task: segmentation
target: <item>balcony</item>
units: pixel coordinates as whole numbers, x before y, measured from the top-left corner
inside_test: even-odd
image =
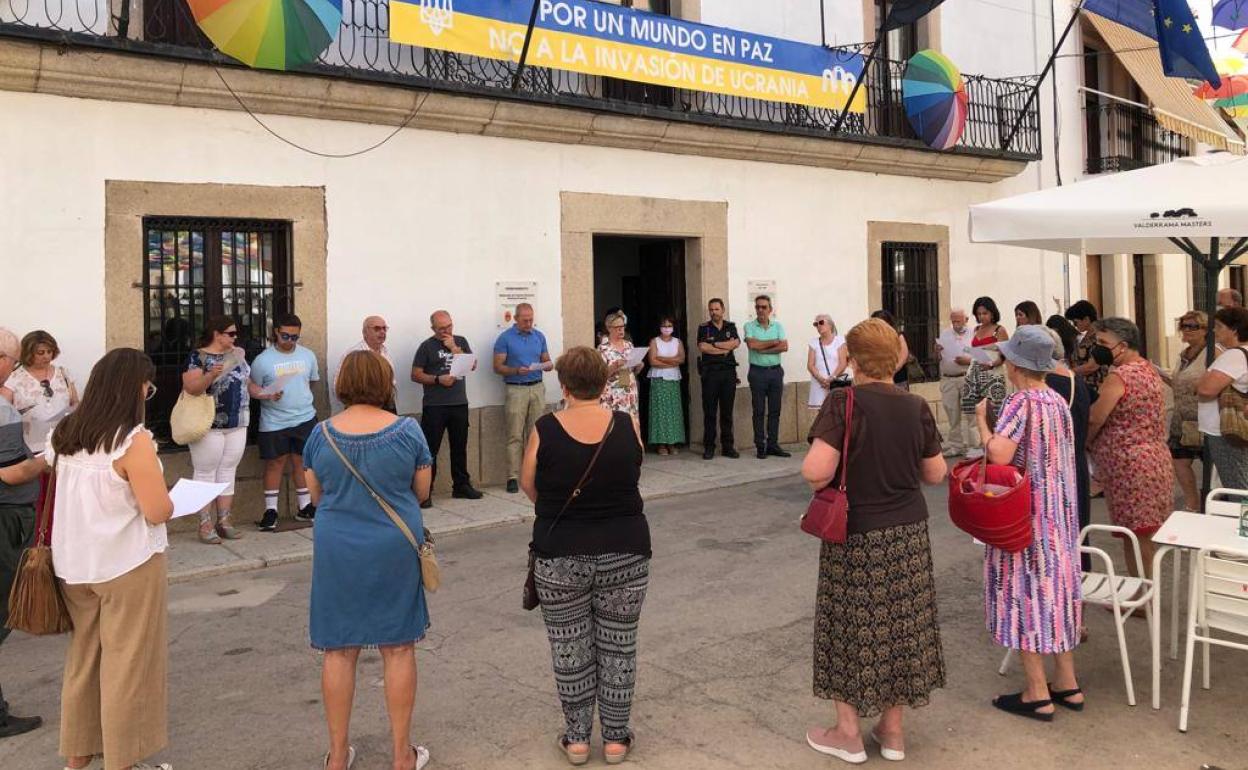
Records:
[[[1169,162],[1192,154],[1192,140],[1160,125],[1150,110],[1141,105],[1118,100],[1096,92],[1086,92],[1085,108],[1086,172],[1092,174],[1127,171]]]
[[[515,63],[389,43],[387,0],[343,0],[343,23],[335,43],[314,63],[296,70],[304,74],[437,92],[748,131],[854,143],[930,152],[913,134],[902,110],[901,83],[905,62],[879,60],[865,86],[869,107],[865,115],[850,115],[835,132],[838,112],[764,100],[650,86],[544,68],[526,68],[514,90]],[[97,49],[190,62],[237,68],[237,63],[215,51],[196,26],[184,0],[0,0],[0,40],[8,38],[56,44],[64,50]],[[958,147],[942,155],[962,156],[968,160],[955,178],[974,178],[974,164],[1010,163],[1018,173],[1018,164],[1041,158],[1041,136],[1037,104],[1022,114],[1035,78],[998,79],[964,74],[970,105],[966,129]],[[937,160],[926,162],[910,153],[893,162],[899,173],[919,174],[903,166],[936,166]],[[1005,142],[1017,121],[1020,127],[1008,148]],[[840,49],[849,57],[857,49]]]

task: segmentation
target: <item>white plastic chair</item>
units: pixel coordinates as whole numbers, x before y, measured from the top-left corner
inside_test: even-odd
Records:
[[[1123,670],[1128,704],[1134,706],[1136,702],[1125,632],[1125,624],[1134,612],[1143,607],[1152,644],[1156,646],[1157,640],[1152,637],[1151,604],[1155,584],[1151,579],[1117,574],[1111,557],[1104,550],[1088,544],[1089,535],[1095,531],[1121,534],[1130,540],[1137,564],[1143,565],[1138,539],[1129,529],[1116,526],[1091,524],[1080,532],[1080,551],[1103,563],[1105,572],[1084,572],[1082,579],[1082,594],[1085,613],[1091,606],[1108,607],[1113,611]],[[1006,675],[1014,650],[1008,650],[999,668],[1000,675]]]
[[[1248,500],[1248,490],[1228,488],[1215,488],[1210,491],[1206,497],[1205,514],[1219,516],[1236,517],[1240,516],[1241,503]]]
[[[1189,607],[1189,618],[1179,730],[1186,733],[1188,721],[1195,645],[1199,640],[1203,647],[1202,689],[1210,689],[1210,662],[1209,651],[1212,644],[1248,651],[1248,643],[1213,637],[1213,631],[1220,631],[1248,639],[1248,550],[1220,550],[1215,552],[1205,549],[1194,556]]]

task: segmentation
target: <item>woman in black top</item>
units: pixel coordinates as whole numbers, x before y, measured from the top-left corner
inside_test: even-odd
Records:
[[[558,742],[572,765],[588,762],[595,701],[602,726],[605,760],[612,764],[624,761],[634,740],[629,723],[635,681],[637,626],[648,583],[650,536],[638,485],[644,448],[636,418],[600,407],[599,399],[608,379],[607,368],[598,351],[578,346],[561,355],[555,365],[566,405],[561,412],[540,417],[529,439],[521,471],[520,486],[535,504],[533,542],[535,583],[551,645],[556,683],[567,725]]]

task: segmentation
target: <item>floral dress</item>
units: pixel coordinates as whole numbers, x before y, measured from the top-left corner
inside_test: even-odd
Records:
[[[625,367],[620,369],[608,379],[607,385],[600,399],[601,406],[611,410],[625,412],[634,417],[638,416],[639,399],[636,373]],[[611,346],[609,340],[604,340],[599,346],[599,351],[608,367],[617,361],[628,362],[628,349],[621,351]]]
[[[1019,391],[1004,401],[995,434],[1019,444],[1013,463],[1026,470],[1031,482],[1033,543],[1021,552],[1011,553],[985,545],[985,604],[987,627],[998,646],[1049,655],[1073,650],[1078,643],[1081,621],[1081,572],[1078,545],[1079,532],[1077,478],[1072,417],[1064,398],[1055,391],[1047,388]]]
[[[1173,508],[1174,471],[1167,442],[1168,432],[1165,417],[1164,384],[1150,362],[1142,359],[1110,370],[1122,380],[1125,391],[1089,448],[1095,465],[1097,479],[1102,483],[1111,521],[1116,525],[1128,528],[1140,536],[1151,536],[1167,519]]]

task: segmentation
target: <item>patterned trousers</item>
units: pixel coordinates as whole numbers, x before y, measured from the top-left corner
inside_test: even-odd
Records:
[[[550,643],[557,689],[566,720],[566,737],[570,743],[588,743],[592,732],[594,706],[597,702],[604,741],[621,743],[630,737],[629,723],[636,676],[637,626],[648,583],[649,558],[627,554],[607,554],[598,556],[574,556],[535,560],[535,582]]]

